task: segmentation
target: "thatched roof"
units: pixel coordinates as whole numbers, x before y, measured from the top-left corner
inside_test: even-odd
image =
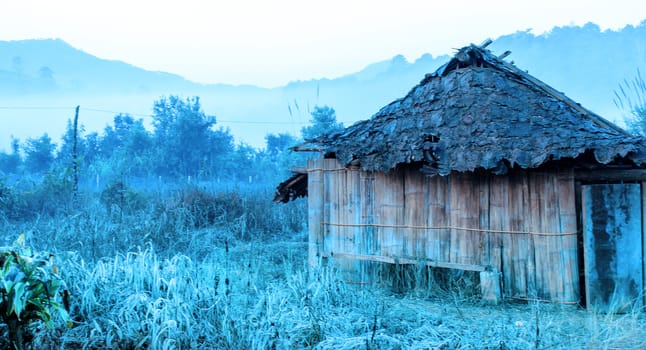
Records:
[[[416,163],[426,175],[432,176],[483,169],[496,174],[504,174],[511,168],[537,168],[550,162],[569,161],[572,166],[589,166],[619,163],[641,168],[646,167],[646,140],[633,136],[614,124],[595,114],[544,83],[502,59],[508,52],[499,57],[492,54],[484,45],[480,47],[473,45],[460,49],[452,59],[433,73],[428,75],[404,97],[385,106],[370,119],[358,122],[339,133],[328,135],[312,140],[294,149],[305,151],[320,150],[328,157],[336,157],[343,164],[358,163],[363,170],[388,172],[399,165]],[[274,200],[284,202],[307,194],[307,176],[296,174],[279,185]]]
[[[404,97],[384,107],[370,119],[356,123],[339,133],[310,141],[327,154],[336,156],[344,165],[357,160],[363,170],[388,171],[401,164],[421,162],[424,172],[429,175],[446,175],[453,171],[463,172],[484,169],[504,174],[509,167],[536,168],[551,160],[573,159],[590,153],[596,162],[604,165],[622,158],[640,166],[646,164],[646,144],[642,138],[634,137],[617,126],[589,111],[544,83],[497,57],[485,48],[473,45],[460,49],[452,59],[433,73],[428,75]]]

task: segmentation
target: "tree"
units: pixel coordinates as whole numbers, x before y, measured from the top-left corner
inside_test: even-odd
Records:
[[[624,115],[627,124],[630,132],[639,135],[646,136],[646,83],[642,77],[640,71],[637,69],[637,74],[632,81],[624,80],[619,86],[619,91],[615,91],[614,104],[621,110],[628,113]]]
[[[159,173],[174,176],[196,175],[203,172],[208,168],[218,167],[218,162],[225,155],[233,150],[233,138],[227,129],[214,129],[216,122],[215,116],[206,115],[202,110],[198,97],[188,98],[183,100],[176,96],[171,96],[167,98],[163,98],[155,102],[153,109],[154,142]]]
[[[143,119],[136,120],[128,114],[118,114],[113,119],[113,126],[108,125],[104,130],[104,133],[100,140],[99,146],[102,157],[109,158],[116,153],[123,155],[120,153],[129,151],[138,152],[152,145],[152,140],[151,136],[145,128],[143,124]]]
[[[295,145],[297,141],[295,137],[287,133],[271,134],[272,133],[265,135],[266,146],[266,150],[267,154],[271,157],[276,157],[286,151],[290,147]]]
[[[80,157],[85,165],[89,166],[95,162],[100,151],[100,135],[96,132],[92,132],[85,136],[84,141],[85,146],[82,153],[80,153]]]
[[[52,69],[46,66],[42,66],[38,71],[38,84],[40,88],[45,91],[52,90],[56,87],[56,83]]]
[[[43,173],[49,170],[54,160],[54,152],[56,148],[56,144],[52,142],[51,138],[45,133],[39,138],[35,139],[31,138],[27,140],[24,146],[25,158],[25,164],[26,170],[36,173]]]
[[[302,128],[301,132],[304,140],[311,140],[323,135],[327,135],[341,131],[345,128],[342,123],[338,123],[336,119],[336,114],[334,109],[327,106],[315,106],[314,110],[311,114],[312,118],[310,121],[311,125]]]
[[[289,148],[296,145],[299,141],[297,138],[287,133],[281,133],[279,134],[267,134],[265,138],[266,142],[266,151],[258,153],[255,166],[263,169],[262,174],[265,181],[272,182],[280,181],[290,174],[291,169],[296,166],[301,166],[307,162],[307,155],[303,153],[294,152]]]
[[[152,171],[151,160],[151,155],[153,152],[153,136],[145,127],[143,123],[143,119],[135,119],[131,116],[127,114],[117,114],[113,120],[113,125],[108,125],[104,130],[104,134],[97,140],[95,145],[90,145],[88,140],[87,148],[96,147],[100,155],[99,162],[103,162],[104,166],[97,167],[97,170],[104,175],[111,176],[116,174],[121,175],[136,175],[141,176],[150,175]],[[100,170],[107,170],[107,174]]]
[[[68,119],[65,132],[62,138],[62,143],[60,148],[57,154],[56,158],[57,162],[66,163],[63,165],[68,166],[71,164],[72,158],[74,138],[74,130],[72,121]],[[84,127],[81,125],[78,130],[79,132],[77,136],[77,152],[80,154],[84,153],[85,144],[83,139],[81,135],[84,131]]]
[[[13,173],[14,174],[18,172],[18,169],[21,163],[20,148],[20,144],[18,139],[12,138],[11,146],[12,150],[12,153],[8,154],[4,152],[0,153],[0,171],[7,173]]]

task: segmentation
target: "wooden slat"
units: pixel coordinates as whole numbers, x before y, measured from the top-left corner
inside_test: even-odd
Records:
[[[404,173],[404,225],[419,227],[426,225],[426,190],[425,177],[421,176],[419,171],[415,169],[406,169]],[[403,240],[404,249],[403,256],[410,256],[423,257],[426,249],[426,232],[429,230],[413,229],[401,235]]]
[[[429,260],[435,266],[446,265],[489,266],[502,273],[503,289],[507,297],[537,298],[570,302],[578,299],[576,248],[576,236],[533,235],[525,232],[576,233],[576,215],[573,173],[562,178],[551,172],[541,174],[522,171],[506,176],[476,176],[472,173],[456,174],[427,178],[414,170],[399,170],[388,173],[370,173],[351,169],[343,170],[335,160],[326,160],[321,164],[310,164],[311,168],[319,166],[323,171],[310,171],[311,181],[316,184],[316,173],[322,178],[325,184],[320,190],[323,200],[321,220],[317,224],[319,233],[324,235],[322,248],[336,257],[343,255],[361,257],[342,261],[342,269],[365,271],[370,262],[384,262],[405,261],[409,263]],[[310,230],[311,237],[317,236],[316,230]],[[425,229],[429,227],[446,227],[446,229]],[[324,225],[320,228],[322,222],[339,224]]]
[[[338,218],[338,210],[336,210],[336,206],[337,200],[336,196],[338,192],[336,182],[336,172],[326,171],[327,169],[336,169],[336,161],[333,159],[323,159],[321,165],[323,175],[324,187],[323,185],[324,208],[322,222],[328,222],[334,220],[333,222],[337,222]],[[339,235],[337,227],[324,226],[324,248],[327,252],[329,250],[336,251],[339,249]]]
[[[478,182],[477,194],[479,199],[479,228],[484,229],[488,229],[490,226],[490,197],[489,188],[490,176],[478,176],[472,175],[477,178]],[[475,258],[473,262],[482,265],[491,265],[491,255],[492,239],[495,234],[488,232],[483,232],[475,237],[476,246],[474,247]]]
[[[528,297],[540,300],[543,295],[543,286],[549,284],[544,280],[544,275],[541,270],[545,267],[549,267],[546,256],[548,252],[547,240],[542,238],[532,235],[526,238],[528,253],[527,282],[528,286]],[[527,172],[527,191],[528,199],[526,203],[527,205],[524,209],[524,216],[526,219],[526,227],[543,232],[542,229],[545,225],[544,221],[544,210],[546,210],[543,198],[545,195],[545,184],[541,174]]]
[[[448,194],[450,183],[450,177],[436,176],[428,179],[427,186],[427,194],[428,210],[426,214],[428,227],[444,227],[449,226],[450,202]],[[449,229],[444,230],[428,230],[427,235],[426,252],[425,257],[432,260],[445,261],[450,261],[449,251],[451,234]]]
[[[535,298],[546,300],[560,300],[562,295],[564,275],[555,271],[563,271],[563,264],[561,248],[562,236],[549,236],[539,235],[533,237],[534,263],[534,278]],[[555,173],[530,173],[530,183],[531,211],[532,215],[531,226],[543,232],[560,232],[558,194],[557,177]]]
[[[361,180],[359,171],[355,170],[348,170],[346,174],[348,189],[347,193],[348,199],[348,222],[352,224],[361,224],[361,208],[362,204],[361,199]],[[363,239],[362,229],[359,227],[354,227],[352,230],[352,242],[353,244],[352,251],[359,252],[365,251],[361,244]]]
[[[465,264],[446,262],[427,260],[429,259],[418,259],[403,257],[397,257],[378,255],[368,255],[344,253],[340,253],[328,252],[323,255],[324,257],[331,258],[358,260],[370,261],[397,264],[424,264],[427,266],[445,268],[481,272],[487,270],[487,267],[473,264]]]
[[[323,174],[321,171],[311,172],[308,176],[308,186],[309,190],[308,201],[308,221],[309,229],[308,252],[308,265],[312,268],[318,267],[319,256],[323,249],[324,234],[322,224],[324,220],[323,213],[324,212],[323,181]],[[322,167],[322,159],[317,159],[308,161],[308,168],[313,169]]]
[[[578,261],[578,247],[576,234],[568,236],[562,236],[560,240],[563,263],[563,273],[564,279],[562,297],[558,302],[576,302],[580,301],[580,291]],[[560,232],[577,232],[576,190],[574,177],[572,171],[568,171],[558,175],[558,197],[560,228]]]
[[[373,172],[360,172],[361,190],[361,224],[367,225],[362,228],[362,235],[363,239],[362,248],[362,253],[370,255],[379,253],[380,242],[377,238],[376,229],[370,225],[375,224],[375,206],[374,199],[375,193]]]
[[[507,176],[491,176],[489,184],[489,230],[505,231],[509,230],[508,192],[509,186],[509,181]],[[489,243],[490,249],[489,259],[488,263],[497,271],[502,272],[503,278],[503,293],[511,296],[511,290],[508,288],[511,286],[509,269],[511,259],[504,253],[511,249],[511,235],[495,233],[490,235],[490,239]]]
[[[380,173],[375,173],[375,202],[377,213],[377,223],[382,225],[399,226],[403,223],[403,179],[398,172],[394,171],[388,174]],[[380,232],[379,239],[381,243],[381,250],[380,254],[385,256],[394,255],[402,255],[403,248],[402,235],[399,234],[400,229],[393,227],[381,227],[377,229]]]
[[[531,236],[525,235],[509,235],[510,240],[509,249],[505,251],[506,257],[511,275],[509,279],[511,296],[516,297],[529,297],[528,292],[530,284],[528,280],[528,271],[533,271],[533,252],[530,248],[530,244]],[[515,231],[526,231],[530,229],[528,219],[530,215],[527,204],[529,200],[528,181],[526,172],[520,172],[511,176],[508,191],[509,229]]]
[[[480,200],[478,197],[479,191],[476,179],[475,182],[472,174],[466,174],[455,173],[451,175],[450,190],[450,226],[456,227],[479,228],[480,220],[479,210]],[[451,229],[450,254],[450,262],[455,263],[462,263],[473,264],[476,260],[476,256],[481,253],[477,249],[481,235],[466,231]]]
[[[583,181],[614,181],[629,182],[633,181],[637,182],[646,181],[646,169],[600,169],[596,170],[582,170],[576,171],[574,175],[576,180]]]
[[[641,193],[642,227],[641,237],[642,243],[642,266],[644,274],[644,278],[642,281],[642,286],[646,289],[646,182],[641,182]],[[646,305],[646,294],[645,292],[642,301],[643,305]]]
[[[291,168],[291,172],[297,174],[307,174],[308,170],[309,167],[295,166]]]

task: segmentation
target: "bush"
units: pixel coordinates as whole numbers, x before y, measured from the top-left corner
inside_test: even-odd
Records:
[[[14,187],[8,186],[5,180],[0,180],[0,219],[7,220],[12,220],[17,219],[26,215],[27,208],[27,204],[21,196],[17,192]]]
[[[107,211],[113,215],[118,215],[129,214],[144,208],[146,202],[144,196],[143,196],[126,185],[125,181],[119,180],[111,183],[101,192],[100,201],[104,206]]]
[[[23,350],[30,337],[30,326],[34,323],[41,322],[51,329],[54,325],[53,310],[70,326],[68,313],[69,305],[69,294],[64,287],[64,283],[58,275],[57,267],[53,263],[53,255],[46,253],[32,253],[30,249],[25,247],[24,242],[25,238],[21,235],[11,248],[0,250],[0,293],[2,297],[0,304],[0,317],[7,327],[11,346],[18,350]]]

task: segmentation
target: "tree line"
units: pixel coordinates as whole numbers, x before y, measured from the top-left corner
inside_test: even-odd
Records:
[[[300,136],[294,136],[288,133],[266,134],[264,148],[256,148],[244,143],[235,143],[234,137],[228,129],[218,125],[216,116],[206,114],[201,106],[199,97],[181,98],[177,96],[161,97],[153,103],[152,129],[145,128],[143,119],[137,119],[128,114],[115,114],[112,124],[106,126],[103,132],[85,132],[82,126],[78,131],[76,152],[81,176],[109,179],[120,177],[163,177],[167,179],[215,179],[232,182],[250,180],[271,182],[285,176],[292,166],[305,161],[306,155],[292,153],[290,148],[302,141],[343,129],[343,125],[337,122],[334,109],[327,106],[316,106],[311,113],[310,125],[303,127]],[[53,172],[65,173],[69,171],[73,160],[74,128],[70,119],[60,144],[55,143],[48,133],[23,141],[13,138],[10,151],[0,153],[0,175],[19,174],[43,175]]]

